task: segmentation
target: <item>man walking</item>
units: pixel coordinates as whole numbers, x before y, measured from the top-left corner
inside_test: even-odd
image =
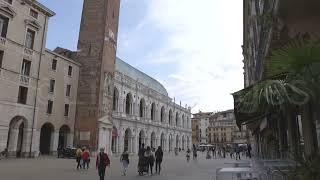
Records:
[[[156,173],[160,174],[161,169],[161,165],[163,158],[163,152],[161,147],[160,145],[155,153],[156,161]]]
[[[98,173],[100,178],[100,180],[104,180],[106,168],[108,166],[110,166],[110,160],[107,154],[105,153],[104,152],[104,148],[100,148],[100,152],[97,156],[96,161],[96,168],[98,169]]]

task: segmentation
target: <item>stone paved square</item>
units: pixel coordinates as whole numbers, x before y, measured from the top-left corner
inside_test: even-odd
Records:
[[[44,158],[32,159],[18,159],[0,160],[0,168],[1,180],[84,180],[99,179],[95,167],[95,161],[92,157],[91,166],[89,170],[76,170],[76,163],[74,159],[58,159],[54,157],[42,157]],[[191,159],[189,163],[186,162],[186,158],[181,155],[177,157],[171,155],[165,157],[162,166],[162,171],[161,175],[147,176],[138,176],[137,169],[137,157],[131,157],[130,164],[127,176],[121,176],[121,169],[119,157],[111,157],[111,168],[107,170],[107,175],[105,179],[119,180],[132,179],[143,179],[166,180],[214,180],[215,176],[216,168],[228,166],[223,163],[235,161],[228,158],[224,159],[205,159],[204,155],[200,155],[196,161]]]

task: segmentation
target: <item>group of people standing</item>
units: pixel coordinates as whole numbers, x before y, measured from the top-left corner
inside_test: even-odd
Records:
[[[157,174],[160,174],[161,169],[161,165],[163,158],[163,151],[160,145],[157,150],[154,149],[149,146],[146,148],[145,149],[144,144],[142,144],[139,150],[138,155],[139,158],[138,163],[138,169],[139,175],[143,175],[145,171],[149,176],[149,174],[150,172],[152,176],[153,174],[153,169],[154,163],[156,164],[156,168],[155,169]]]
[[[89,169],[90,159],[90,153],[89,149],[85,147],[81,148],[79,147],[76,151],[76,155],[77,169]]]
[[[241,160],[241,156],[246,156],[247,158],[251,158],[251,151],[252,149],[250,144],[247,144],[245,148],[244,146],[242,147],[237,145],[233,147],[225,148],[227,147],[214,147],[207,149],[207,153],[206,157],[207,159],[211,159],[211,154],[213,158],[226,158],[227,154],[229,154],[231,159],[235,158],[237,160]]]

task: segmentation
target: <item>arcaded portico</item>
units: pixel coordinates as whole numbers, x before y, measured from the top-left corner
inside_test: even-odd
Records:
[[[191,146],[191,114],[190,109],[186,106],[181,106],[172,101],[163,85],[154,79],[143,73],[118,58],[116,64],[115,80],[113,89],[112,122],[99,124],[99,145],[105,147],[114,154],[118,154],[125,150],[131,153],[136,153],[143,142],[147,146],[155,148],[162,146],[165,151],[172,151],[176,148],[180,148],[184,150]],[[103,120],[102,123],[108,120]]]

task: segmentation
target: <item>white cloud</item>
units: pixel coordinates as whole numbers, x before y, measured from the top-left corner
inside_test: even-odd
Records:
[[[191,0],[152,0],[149,5],[148,18],[154,25],[169,34],[165,48],[159,50],[160,57],[153,55],[154,63],[171,63],[177,66],[176,72],[161,80],[165,83],[170,95],[182,100],[185,103],[192,104],[197,104],[193,110],[194,112],[200,109],[204,111],[212,111],[233,108],[233,100],[230,94],[242,88],[243,84],[241,47],[242,39],[242,1],[236,1],[212,0],[201,0],[197,1]],[[170,49],[174,49],[178,52],[173,56],[168,53]]]
[[[242,1],[236,0],[231,1],[219,0],[147,0],[147,7],[146,14],[132,31],[124,37],[124,44],[130,45],[130,49],[136,49],[143,39],[148,38],[148,34],[138,33],[145,28],[155,29],[162,33],[160,44],[158,39],[153,39],[156,45],[156,49],[152,47],[152,51],[142,52],[143,56],[139,64],[151,64],[160,69],[165,69],[170,66],[170,73],[165,75],[161,74],[156,74],[157,78],[168,90],[170,97],[175,98],[178,104],[181,100],[183,105],[187,103],[193,108],[193,112],[197,112],[199,109],[203,111],[210,111],[223,110],[233,108],[233,100],[230,93],[237,91],[243,87],[243,76],[241,47],[242,41]]]

